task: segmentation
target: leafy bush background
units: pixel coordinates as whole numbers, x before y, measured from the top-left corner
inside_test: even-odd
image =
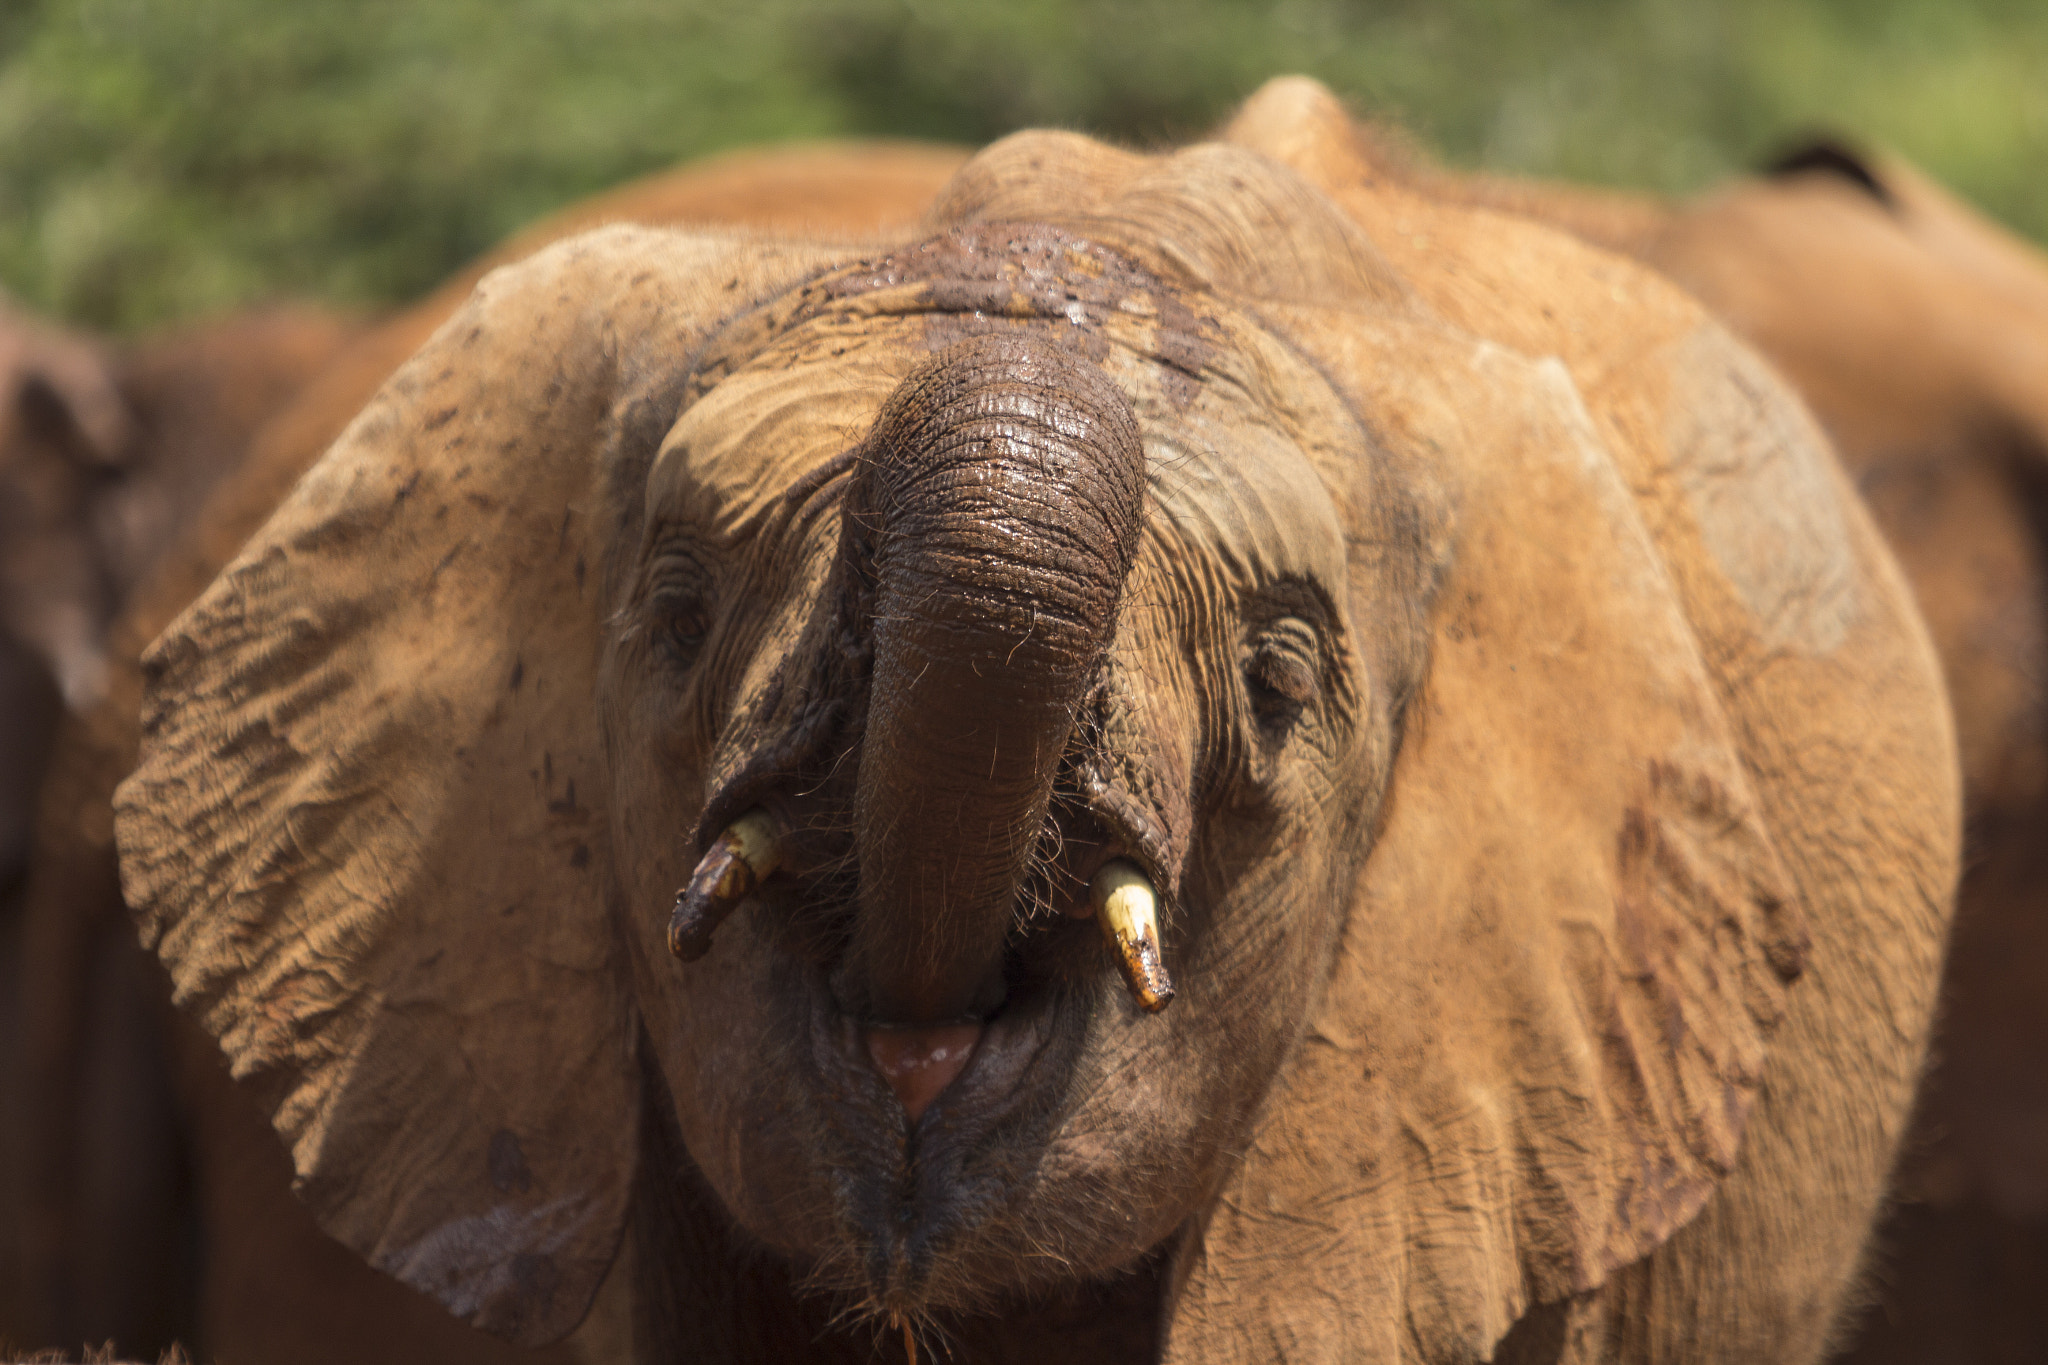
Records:
[[[1023,124],[1066,124],[1142,145],[1198,134],[1271,73],[1298,69],[1321,77],[1362,111],[1397,118],[1452,162],[1683,193],[1741,170],[1808,130],[1835,129],[1906,153],[2021,230],[2048,236],[2048,6],[2022,0],[979,0],[0,0],[0,285],[34,306],[88,324],[132,329],[284,292],[364,305],[410,296],[527,219],[584,193],[687,157],[750,141],[845,134],[983,140]]]

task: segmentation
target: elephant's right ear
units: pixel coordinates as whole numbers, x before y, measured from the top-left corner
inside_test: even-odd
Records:
[[[609,851],[594,688],[611,540],[639,532],[630,512],[636,474],[676,414],[685,361],[720,320],[829,263],[812,248],[620,228],[579,238],[494,275],[381,392],[215,583],[150,650],[141,763],[117,798],[125,893],[174,980],[177,1001],[217,1036],[237,1076],[257,1088],[294,1157],[298,1191],[331,1235],[479,1326],[531,1346],[555,1340],[579,1323],[617,1248],[635,1156],[634,1018],[606,905]]]
[[[1268,1115],[1186,1261],[1169,1359],[1484,1360],[1528,1307],[1587,1293],[1683,1228],[1734,1169],[1776,1027],[1805,952],[1804,908],[1767,825],[1737,730],[1701,651],[1749,648],[1733,624],[1698,625],[1666,555],[1559,361],[1534,362],[1487,343],[1428,345],[1419,330],[1397,350],[1349,352],[1305,322],[1295,334],[1413,449],[1451,452],[1438,469],[1453,508],[1442,579],[1433,596],[1427,677],[1408,707],[1378,836],[1361,872],[1323,1001],[1271,1099]],[[1730,496],[1717,529],[1778,557],[1751,573],[1761,617],[1786,629],[1776,648],[1824,654],[1857,618],[1860,569],[1840,527],[1844,488],[1825,464],[1826,450],[1770,375],[1712,330],[1696,346],[1724,408],[1705,442],[1718,476],[1781,462],[1806,494],[1774,522]]]

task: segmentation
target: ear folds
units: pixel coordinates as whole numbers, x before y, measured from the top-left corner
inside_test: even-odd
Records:
[[[1410,707],[1377,842],[1365,861],[1325,998],[1272,1100],[1268,1118],[1186,1264],[1170,1359],[1261,1358],[1283,1343],[1290,1359],[1484,1359],[1526,1306],[1589,1290],[1687,1223],[1733,1166],[1786,987],[1800,966],[1804,930],[1670,574],[1562,368],[1480,345],[1375,365],[1324,345],[1333,369],[1381,389],[1364,402],[1412,447],[1458,452],[1444,474],[1456,512],[1448,569],[1435,599],[1428,678]]]
[[[556,1339],[579,1322],[617,1247],[636,1149],[635,1020],[605,903],[609,853],[594,690],[611,537],[629,527],[633,482],[674,414],[680,365],[719,319],[823,263],[805,249],[617,228],[576,240],[498,274],[390,381],[231,566],[151,649],[142,761],[117,798],[125,890],[186,1008],[218,1037],[238,1077],[258,1088],[296,1162],[299,1192],[331,1235],[478,1325],[532,1346]]]

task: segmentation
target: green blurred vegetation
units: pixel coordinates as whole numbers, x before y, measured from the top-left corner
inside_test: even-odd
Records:
[[[2037,0],[1266,0],[740,0],[298,0],[0,0],[0,285],[37,307],[90,325],[133,328],[285,292],[363,304],[410,296],[535,214],[624,178],[735,144],[841,133],[979,141],[1024,124],[1060,123],[1143,144],[1196,135],[1271,73],[1316,74],[1364,112],[1397,118],[1453,163],[1684,192],[1741,170],[1801,133],[1828,128],[1904,152],[2007,221],[2040,238],[2048,224],[2048,6]]]

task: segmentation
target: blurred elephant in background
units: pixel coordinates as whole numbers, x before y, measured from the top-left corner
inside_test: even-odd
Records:
[[[179,991],[288,1143],[301,1197],[339,1241],[457,1314],[532,1347],[620,1323],[638,1359],[898,1359],[919,1336],[978,1360],[1814,1360],[1849,1292],[1921,1066],[1959,837],[1952,743],[1933,658],[1894,568],[1798,400],[1694,303],[1650,273],[1533,226],[1371,186],[1321,189],[1253,146],[1298,116],[1283,85],[1256,98],[1220,143],[1144,158],[1062,134],[1018,134],[958,169],[922,219],[873,241],[613,228],[491,277],[395,376],[150,652],[143,757],[120,798],[125,886]]]
[[[1647,262],[1692,292],[1775,363],[1822,420],[1910,581],[1942,660],[1954,710],[1966,797],[1968,855],[1945,977],[1936,1055],[1900,1175],[1900,1200],[1874,1261],[1877,1302],[1844,1359],[1871,1365],[1937,1360],[2048,1360],[2048,1324],[2033,1307],[2048,1279],[2048,837],[2048,375],[2048,256],[1979,216],[1908,165],[1819,142],[1783,157],[1769,173],[1680,206],[1635,196],[1436,172],[1366,134],[1339,175],[1391,174],[1433,196],[1532,216]]]
[[[241,459],[252,434],[343,346],[356,325],[308,308],[252,311],[122,344],[60,331],[0,302],[0,1173],[0,1341],[23,1334],[27,1315],[12,1245],[22,1224],[23,1113],[51,1095],[23,1090],[22,900],[36,794],[64,710],[86,710],[102,699],[107,678],[106,635],[113,617],[175,532],[193,521],[212,488]],[[30,948],[36,974],[97,979],[102,1005],[76,1059],[88,1110],[80,1131],[105,1149],[96,1161],[114,1179],[98,1188],[90,1212],[112,1235],[100,1280],[128,1283],[107,1305],[107,1321],[122,1326],[174,1316],[175,1288],[141,1269],[165,1263],[163,1244],[181,1235],[174,1188],[179,1148],[169,1122],[159,1032],[144,962],[118,924],[109,921],[101,932],[66,943],[70,955]]]
[[[106,683],[105,633],[119,607],[178,527],[190,522],[214,483],[239,461],[250,435],[338,350],[350,328],[337,318],[305,309],[249,313],[123,345],[64,332],[37,321],[0,300],[0,699],[0,884],[14,885],[27,853],[34,781],[60,702],[81,710],[98,700]]]

